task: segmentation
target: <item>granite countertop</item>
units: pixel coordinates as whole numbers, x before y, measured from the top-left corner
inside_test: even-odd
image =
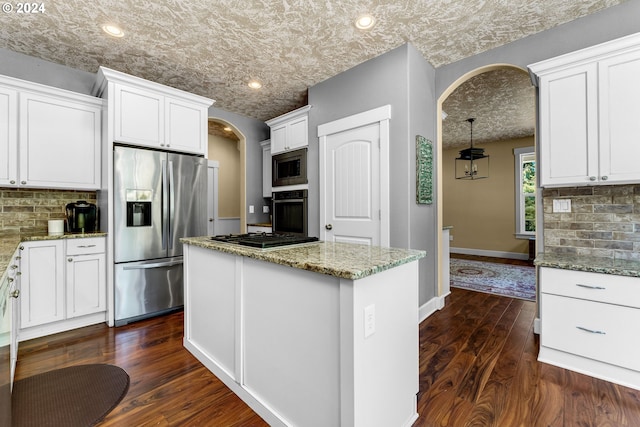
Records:
[[[183,243],[236,255],[244,256],[265,261],[346,279],[357,280],[424,257],[426,251],[378,247],[346,243],[316,242],[266,249],[259,249],[235,244],[213,241],[207,236],[202,237],[186,238],[180,239]]]
[[[633,277],[640,277],[640,261],[626,260],[616,260],[608,258],[568,255],[562,255],[547,253],[538,253],[533,264],[537,266],[588,272],[619,275]]]
[[[3,276],[16,249],[21,242],[53,240],[62,239],[70,239],[96,237],[102,237],[107,235],[103,232],[85,233],[65,233],[61,235],[50,235],[45,232],[39,233],[28,233],[4,235],[0,234],[0,276]]]

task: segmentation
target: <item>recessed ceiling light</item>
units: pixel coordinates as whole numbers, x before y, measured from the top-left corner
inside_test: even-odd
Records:
[[[119,38],[124,36],[124,32],[123,31],[119,26],[112,24],[106,24],[102,26],[103,31],[110,35],[110,36],[117,37]]]
[[[233,130],[228,126],[224,127],[223,130],[227,132],[231,132]]]
[[[248,86],[253,89],[259,89],[262,87],[262,83],[256,80],[251,80],[250,82],[249,80]]]
[[[372,28],[375,24],[375,18],[371,15],[367,14],[359,16],[355,22],[355,26],[359,29],[365,30],[368,29]]]

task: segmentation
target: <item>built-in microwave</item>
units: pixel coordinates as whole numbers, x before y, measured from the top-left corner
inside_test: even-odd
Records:
[[[274,187],[301,184],[307,184],[307,149],[306,148],[279,154],[272,156],[272,186]]]

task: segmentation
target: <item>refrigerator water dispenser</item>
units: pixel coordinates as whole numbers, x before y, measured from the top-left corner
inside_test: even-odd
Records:
[[[126,195],[126,227],[137,227],[152,226],[152,221],[151,215],[152,209],[152,204],[151,200],[152,192],[151,190],[127,190]]]

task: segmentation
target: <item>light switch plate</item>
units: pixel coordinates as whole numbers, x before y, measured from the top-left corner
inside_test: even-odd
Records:
[[[553,213],[570,213],[571,211],[571,199],[553,199]]]
[[[255,206],[251,205],[249,207],[249,213],[254,213],[254,207]]]

